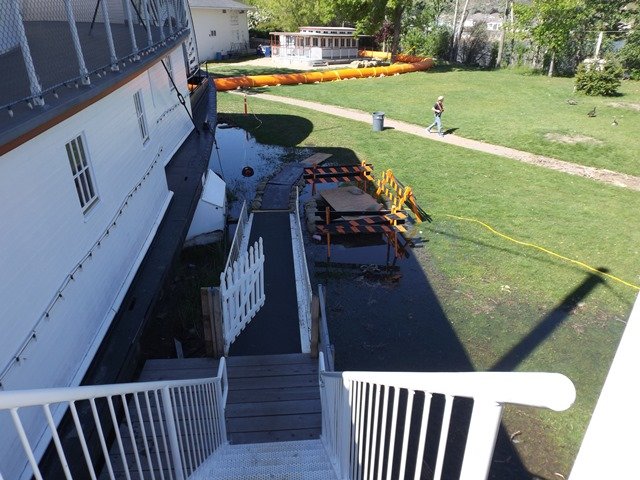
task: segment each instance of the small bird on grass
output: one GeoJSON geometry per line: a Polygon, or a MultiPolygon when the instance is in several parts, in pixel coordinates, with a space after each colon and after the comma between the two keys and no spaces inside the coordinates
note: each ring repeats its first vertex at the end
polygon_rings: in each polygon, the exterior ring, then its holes
{"type": "Polygon", "coordinates": [[[618,126],[618,122],[616,118],[617,117],[613,117],[613,122],[612,120],[611,126],[618,126]]]}
{"type": "Polygon", "coordinates": [[[596,107],[595,107],[587,113],[587,116],[592,118],[595,117],[596,117],[596,107]]]}
{"type": "Polygon", "coordinates": [[[567,99],[566,102],[570,105],[576,105],[579,103],[576,100],[572,99],[567,99]]]}

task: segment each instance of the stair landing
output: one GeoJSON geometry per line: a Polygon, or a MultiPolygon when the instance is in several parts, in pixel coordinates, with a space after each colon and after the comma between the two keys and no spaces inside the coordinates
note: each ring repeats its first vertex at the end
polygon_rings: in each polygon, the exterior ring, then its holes
{"type": "MultiPolygon", "coordinates": [[[[230,444],[243,444],[318,439],[321,431],[321,408],[318,381],[318,363],[307,354],[280,354],[270,355],[234,356],[226,358],[229,381],[229,391],[226,409],[227,434],[230,444]]],[[[219,361],[208,358],[176,359],[148,360],[140,376],[139,381],[191,379],[216,376],[219,361]]]]}
{"type": "Polygon", "coordinates": [[[225,445],[215,452],[190,476],[190,480],[265,480],[269,479],[288,480],[328,480],[337,479],[321,440],[307,440],[303,441],[280,442],[244,445],[225,445]]]}

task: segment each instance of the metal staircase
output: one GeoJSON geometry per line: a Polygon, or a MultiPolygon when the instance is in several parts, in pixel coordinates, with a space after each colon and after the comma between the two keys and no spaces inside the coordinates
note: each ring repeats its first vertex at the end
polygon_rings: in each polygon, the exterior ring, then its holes
{"type": "Polygon", "coordinates": [[[254,480],[279,479],[329,480],[338,478],[335,473],[330,459],[325,450],[321,440],[306,440],[302,441],[277,442],[237,445],[225,445],[208,458],[189,478],[196,480],[254,480]]]}

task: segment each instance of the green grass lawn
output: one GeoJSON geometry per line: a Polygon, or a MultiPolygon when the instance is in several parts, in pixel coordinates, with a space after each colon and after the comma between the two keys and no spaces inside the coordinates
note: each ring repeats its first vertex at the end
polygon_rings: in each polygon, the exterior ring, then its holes
{"type": "MultiPolygon", "coordinates": [[[[640,82],[623,82],[619,97],[590,97],[573,93],[573,79],[526,75],[508,70],[494,71],[468,70],[443,67],[428,71],[387,77],[295,86],[264,87],[269,93],[370,111],[383,111],[391,118],[427,126],[432,120],[431,108],[438,95],[445,95],[445,112],[442,123],[446,129],[455,129],[456,135],[549,156],[584,165],[607,169],[638,176],[640,172],[638,153],[640,146],[640,82]],[[586,113],[594,107],[598,110],[596,118],[589,118],[586,113]],[[577,106],[567,103],[568,99],[576,100],[577,106]],[[611,126],[615,116],[619,126],[611,126]]],[[[269,71],[223,65],[211,70],[217,75],[265,74],[269,71]]]]}
{"type": "MultiPolygon", "coordinates": [[[[504,420],[509,432],[522,431],[526,440],[516,446],[530,471],[549,479],[556,473],[568,474],[617,345],[637,290],[591,274],[580,267],[501,239],[477,224],[453,219],[446,214],[476,218],[517,239],[534,243],[609,272],[636,285],[640,284],[640,228],[638,216],[639,193],[481,153],[442,144],[392,130],[372,132],[370,126],[303,109],[249,97],[250,115],[243,116],[243,97],[221,92],[218,97],[220,115],[233,114],[233,121],[251,132],[261,142],[339,152],[354,152],[358,158],[373,163],[377,175],[390,167],[400,180],[414,188],[419,202],[433,217],[434,221],[419,227],[428,244],[415,252],[462,344],[478,370],[490,370],[515,346],[554,314],[564,319],[513,368],[519,371],[549,371],[565,373],[575,384],[578,396],[573,408],[564,413],[508,408],[504,420]]],[[[591,119],[578,117],[563,101],[569,81],[514,76],[507,73],[453,72],[391,78],[290,88],[288,94],[322,101],[333,87],[332,103],[355,106],[360,97],[363,110],[383,109],[396,118],[419,122],[430,99],[442,90],[450,97],[447,125],[470,125],[467,117],[484,118],[473,131],[498,132],[497,121],[502,125],[504,136],[529,138],[532,145],[520,143],[519,148],[533,150],[535,135],[521,119],[510,133],[506,125],[508,114],[492,116],[509,102],[495,90],[492,97],[503,106],[496,109],[490,98],[475,98],[470,85],[489,85],[492,81],[506,86],[508,78],[531,83],[540,98],[546,85],[564,119],[573,118],[586,126],[591,119]],[[396,103],[392,91],[414,81],[422,86],[408,89],[396,103]],[[463,109],[463,97],[473,104],[463,109]],[[393,82],[393,88],[383,88],[384,82],[393,82]]],[[[621,115],[627,144],[635,142],[624,123],[629,117],[621,115]]],[[[578,109],[590,106],[583,99],[578,109]]],[[[616,149],[625,150],[622,139],[616,149]]]]}

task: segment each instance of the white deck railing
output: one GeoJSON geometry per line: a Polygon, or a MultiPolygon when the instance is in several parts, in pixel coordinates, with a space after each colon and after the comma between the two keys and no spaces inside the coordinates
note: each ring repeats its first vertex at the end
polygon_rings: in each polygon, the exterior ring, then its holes
{"type": "Polygon", "coordinates": [[[220,274],[220,296],[222,315],[222,325],[225,355],[228,355],[230,345],[256,314],[265,302],[264,275],[264,265],[265,261],[262,238],[259,238],[257,242],[245,252],[224,271],[220,274]]]}
{"type": "MultiPolygon", "coordinates": [[[[221,357],[217,376],[206,379],[136,383],[0,392],[0,411],[8,411],[12,419],[13,431],[8,428],[2,431],[3,437],[13,435],[18,438],[24,453],[25,471],[21,477],[43,478],[21,415],[22,411],[33,420],[33,414],[40,411],[48,426],[48,437],[53,440],[59,461],[66,478],[99,478],[101,473],[98,466],[103,457],[108,478],[124,477],[184,479],[189,476],[210,454],[227,441],[224,413],[228,388],[225,359],[221,357]],[[70,409],[77,438],[84,456],[84,469],[79,473],[77,465],[72,471],[68,461],[64,443],[53,420],[51,405],[70,409]],[[93,431],[98,435],[99,452],[91,452],[89,446],[93,431]],[[111,450],[107,440],[112,429],[115,433],[115,441],[111,450]],[[110,451],[116,454],[110,458],[110,451]]],[[[0,478],[10,473],[0,471],[0,478]]],[[[14,471],[9,478],[19,478],[14,471]]]]}
{"type": "Polygon", "coordinates": [[[459,478],[466,480],[483,480],[487,478],[499,427],[503,405],[514,404],[538,407],[561,411],[570,407],[575,399],[575,389],[571,381],[561,374],[547,373],[494,373],[490,372],[454,373],[368,372],[351,372],[337,373],[325,371],[324,357],[320,354],[320,379],[322,410],[322,439],[333,461],[339,478],[360,479],[379,478],[411,478],[420,479],[424,465],[431,469],[434,479],[451,478],[450,474],[443,475],[444,458],[451,425],[454,399],[460,397],[473,399],[473,405],[459,478]],[[438,448],[435,460],[425,459],[425,449],[438,448]],[[435,407],[431,409],[433,396],[439,396],[445,400],[434,402],[435,407]]]}
{"type": "Polygon", "coordinates": [[[233,263],[239,259],[241,252],[246,251],[246,247],[248,243],[248,239],[252,217],[249,216],[246,203],[246,200],[242,205],[237,224],[227,258],[224,270],[227,270],[233,263]]]}
{"type": "Polygon", "coordinates": [[[290,215],[290,225],[292,240],[292,248],[298,306],[298,315],[300,328],[301,348],[303,353],[310,353],[311,337],[311,303],[313,293],[307,264],[302,227],[299,209],[299,190],[296,186],[295,210],[290,215]]]}

